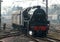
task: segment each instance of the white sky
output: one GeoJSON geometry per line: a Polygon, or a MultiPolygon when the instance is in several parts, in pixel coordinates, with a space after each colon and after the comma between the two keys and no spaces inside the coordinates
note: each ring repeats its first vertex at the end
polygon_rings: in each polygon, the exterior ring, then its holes
{"type": "MultiPolygon", "coordinates": [[[[32,0],[34,1],[30,0],[31,1],[27,0],[3,0],[1,7],[2,7],[2,12],[6,12],[5,11],[3,8],[7,7],[5,8],[12,7],[15,5],[16,7],[17,5],[25,8],[26,7],[37,5],[40,5],[45,7],[45,4],[43,3],[46,3],[41,0],[32,0]],[[17,2],[16,3],[16,1],[17,1],[17,2]]],[[[50,8],[50,5],[55,4],[60,4],[60,0],[48,0],[48,5],[50,8]]]]}
{"type": "MultiPolygon", "coordinates": [[[[37,5],[37,4],[41,4],[42,6],[44,6],[44,4],[42,4],[43,3],[42,0],[35,1],[33,0],[33,2],[30,0],[30,1],[28,0],[26,1],[26,0],[3,0],[2,6],[11,6],[12,4],[14,2],[15,5],[19,5],[23,7],[29,6],[29,3],[30,5],[37,5]],[[24,2],[16,2],[16,1],[24,1],[24,2]],[[28,2],[29,1],[29,2],[28,2]],[[31,3],[31,4],[30,3],[31,3]]],[[[48,6],[52,5],[52,4],[60,4],[60,0],[48,0],[49,5],[48,6]]]]}

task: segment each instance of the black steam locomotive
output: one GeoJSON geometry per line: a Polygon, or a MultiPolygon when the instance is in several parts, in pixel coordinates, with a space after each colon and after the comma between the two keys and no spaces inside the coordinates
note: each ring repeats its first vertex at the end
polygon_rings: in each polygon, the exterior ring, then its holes
{"type": "Polygon", "coordinates": [[[43,9],[40,8],[40,6],[34,6],[34,7],[32,7],[32,10],[33,8],[37,8],[33,13],[33,14],[31,18],[29,18],[29,15],[26,15],[26,13],[28,14],[27,12],[29,12],[30,9],[31,9],[31,7],[27,8],[23,13],[26,21],[27,20],[28,21],[29,20],[29,23],[27,24],[27,22],[25,22],[25,27],[27,28],[28,31],[27,32],[28,32],[28,34],[29,34],[36,37],[36,36],[40,36],[40,37],[46,37],[48,33],[48,29],[49,29],[49,21],[48,20],[47,14],[45,12],[43,9]],[[26,11],[26,13],[24,13],[26,11]],[[28,18],[27,18],[28,17],[28,18]]]}
{"type": "Polygon", "coordinates": [[[24,33],[29,35],[31,35],[36,37],[36,36],[39,36],[39,37],[46,37],[48,33],[48,29],[49,29],[49,21],[48,21],[48,17],[44,10],[39,6],[28,7],[28,8],[24,10],[22,14],[23,14],[23,17],[24,17],[24,26],[17,25],[13,24],[13,26],[14,28],[18,28],[18,31],[20,29],[20,31],[22,31],[24,33]],[[30,11],[31,9],[35,9],[33,13],[33,15],[30,15],[28,12],[30,11]],[[35,8],[36,8],[36,9],[35,8]]]}

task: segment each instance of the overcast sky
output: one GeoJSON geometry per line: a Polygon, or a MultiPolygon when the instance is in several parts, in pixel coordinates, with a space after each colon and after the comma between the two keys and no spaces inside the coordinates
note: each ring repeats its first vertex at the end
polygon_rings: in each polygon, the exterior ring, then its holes
{"type": "MultiPolygon", "coordinates": [[[[39,1],[33,0],[34,1],[30,0],[31,1],[25,0],[3,0],[2,6],[11,6],[14,1],[15,6],[16,5],[19,5],[23,7],[26,7],[30,5],[28,4],[33,5],[38,5],[36,4],[40,5],[41,4],[42,6],[46,5],[42,3],[46,3],[42,1],[44,0],[37,0],[39,1]],[[16,2],[16,1],[20,1],[21,2],[16,2]]],[[[60,4],[60,0],[48,0],[48,6],[49,6],[53,4],[60,4]]]]}
{"type": "MultiPolygon", "coordinates": [[[[14,5],[17,6],[17,5],[22,7],[25,8],[30,6],[39,5],[46,7],[45,6],[45,0],[43,3],[43,0],[37,0],[39,1],[35,0],[3,0],[1,7],[3,8],[1,8],[3,13],[5,11],[7,10],[3,10],[4,7],[8,8],[9,7],[13,7],[14,5]]],[[[49,7],[54,4],[60,4],[60,0],[48,0],[48,5],[49,7]]]]}

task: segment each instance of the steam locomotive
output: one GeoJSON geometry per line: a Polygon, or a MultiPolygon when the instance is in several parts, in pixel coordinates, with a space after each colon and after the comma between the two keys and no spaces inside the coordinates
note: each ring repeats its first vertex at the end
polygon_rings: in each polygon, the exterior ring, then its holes
{"type": "MultiPolygon", "coordinates": [[[[23,28],[21,28],[22,32],[25,32],[25,34],[27,33],[29,35],[36,37],[39,36],[39,37],[46,37],[48,33],[48,30],[49,30],[49,21],[48,21],[48,17],[45,11],[40,6],[33,6],[33,7],[29,7],[23,11],[22,15],[23,14],[24,20],[23,21],[24,21],[24,25],[23,25],[23,28]],[[35,9],[32,16],[28,13],[31,9],[35,9]],[[35,8],[36,8],[36,9],[35,8]]],[[[17,25],[16,27],[18,27],[17,25]]]]}

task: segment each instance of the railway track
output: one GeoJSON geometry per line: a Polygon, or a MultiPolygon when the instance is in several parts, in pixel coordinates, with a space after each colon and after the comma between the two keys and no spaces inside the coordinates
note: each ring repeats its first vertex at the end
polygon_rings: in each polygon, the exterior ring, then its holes
{"type": "Polygon", "coordinates": [[[60,42],[60,40],[54,38],[48,37],[43,38],[39,37],[33,38],[35,37],[30,36],[26,36],[28,37],[35,41],[36,42],[41,42],[39,41],[46,42],[60,42]]]}
{"type": "MultiPolygon", "coordinates": [[[[32,39],[33,42],[41,42],[39,41],[46,42],[60,42],[60,40],[54,38],[48,37],[50,36],[43,38],[37,37],[33,37],[28,35],[26,36],[25,34],[23,35],[31,39],[32,39]]],[[[2,35],[4,36],[0,38],[1,39],[9,37],[18,36],[22,35],[24,33],[18,33],[20,34],[12,32],[10,34],[2,35]]]]}
{"type": "Polygon", "coordinates": [[[60,40],[58,39],[53,38],[48,36],[47,39],[54,42],[60,42],[60,40]]]}
{"type": "Polygon", "coordinates": [[[4,32],[4,33],[0,35],[0,39],[6,38],[10,37],[17,36],[21,35],[23,33],[15,32],[4,32]]]}

